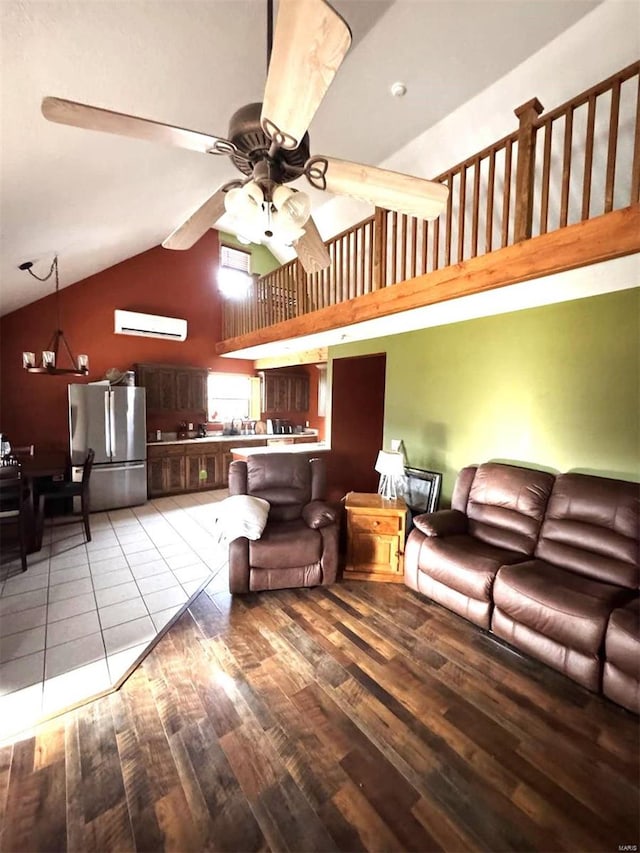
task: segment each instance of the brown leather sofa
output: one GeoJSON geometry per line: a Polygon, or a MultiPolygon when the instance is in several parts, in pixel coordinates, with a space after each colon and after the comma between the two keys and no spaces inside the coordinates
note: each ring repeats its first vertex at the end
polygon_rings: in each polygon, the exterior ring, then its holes
{"type": "Polygon", "coordinates": [[[606,634],[608,638],[608,696],[628,708],[637,702],[637,632],[633,640],[632,614],[640,582],[640,485],[581,474],[550,475],[520,467],[489,463],[463,469],[455,486],[452,510],[417,517],[405,551],[405,580],[408,585],[447,606],[595,692],[602,688],[606,634]],[[509,558],[500,562],[501,555],[487,549],[504,550],[509,558]]]}
{"type": "Polygon", "coordinates": [[[229,549],[229,589],[234,593],[332,584],[335,580],[338,564],[338,514],[336,508],[324,501],[326,482],[323,460],[292,453],[250,455],[248,461],[232,461],[229,471],[229,495],[249,495],[266,500],[270,504],[267,522],[260,538],[254,541],[241,537],[231,541],[229,549]]]}

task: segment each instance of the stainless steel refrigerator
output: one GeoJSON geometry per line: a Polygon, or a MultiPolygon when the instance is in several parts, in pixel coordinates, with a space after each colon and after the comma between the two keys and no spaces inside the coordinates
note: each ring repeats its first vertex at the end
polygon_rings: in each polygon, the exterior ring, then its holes
{"type": "Polygon", "coordinates": [[[147,498],[146,454],[146,417],[145,388],[122,386],[70,384],[69,389],[69,423],[72,477],[75,482],[82,479],[82,466],[90,447],[95,450],[95,458],[90,480],[91,510],[96,511],[144,504],[147,498]]]}

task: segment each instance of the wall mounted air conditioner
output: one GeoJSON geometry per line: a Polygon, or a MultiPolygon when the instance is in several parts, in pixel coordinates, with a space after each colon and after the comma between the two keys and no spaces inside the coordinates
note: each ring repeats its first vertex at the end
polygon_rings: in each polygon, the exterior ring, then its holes
{"type": "Polygon", "coordinates": [[[114,330],[116,334],[120,334],[158,338],[167,340],[184,341],[187,336],[187,320],[116,309],[114,330]]]}

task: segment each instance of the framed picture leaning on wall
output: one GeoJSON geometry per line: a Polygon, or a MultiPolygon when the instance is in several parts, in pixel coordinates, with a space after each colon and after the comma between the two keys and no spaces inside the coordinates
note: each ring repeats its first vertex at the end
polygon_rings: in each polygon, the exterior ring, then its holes
{"type": "Polygon", "coordinates": [[[398,492],[404,499],[411,512],[412,517],[424,513],[434,512],[438,509],[439,503],[442,479],[442,473],[410,467],[405,467],[405,476],[398,484],[398,492]]]}

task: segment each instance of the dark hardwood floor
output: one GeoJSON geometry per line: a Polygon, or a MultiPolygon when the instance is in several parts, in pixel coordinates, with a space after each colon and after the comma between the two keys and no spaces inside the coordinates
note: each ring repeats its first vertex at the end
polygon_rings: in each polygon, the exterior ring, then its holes
{"type": "Polygon", "coordinates": [[[201,595],[118,692],[44,724],[33,737],[0,749],[0,814],[3,851],[119,850],[464,851],[468,850],[617,851],[639,843],[639,719],[512,652],[458,617],[420,598],[402,586],[351,582],[327,588],[257,594],[232,600],[223,592],[201,595]]]}

